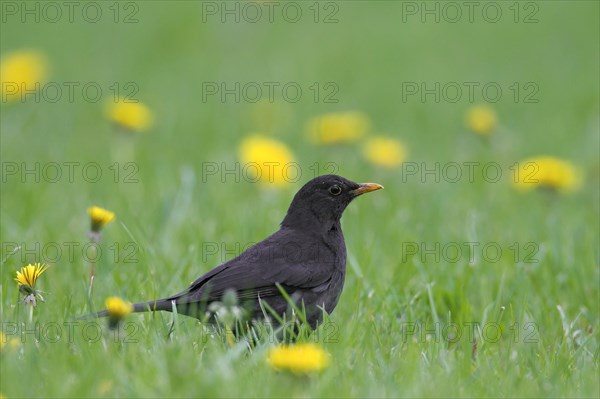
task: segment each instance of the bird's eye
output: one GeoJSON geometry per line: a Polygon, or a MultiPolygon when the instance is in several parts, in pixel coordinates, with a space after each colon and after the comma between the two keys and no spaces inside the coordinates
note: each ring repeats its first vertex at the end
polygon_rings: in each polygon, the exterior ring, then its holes
{"type": "Polygon", "coordinates": [[[336,196],[339,195],[342,191],[342,190],[338,185],[334,185],[329,188],[330,195],[331,194],[336,196]]]}

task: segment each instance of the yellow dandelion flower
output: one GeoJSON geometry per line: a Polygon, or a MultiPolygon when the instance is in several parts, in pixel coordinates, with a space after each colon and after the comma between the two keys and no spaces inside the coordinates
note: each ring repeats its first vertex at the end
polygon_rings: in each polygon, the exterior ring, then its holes
{"type": "Polygon", "coordinates": [[[16,272],[16,276],[15,280],[18,284],[19,290],[24,296],[24,302],[35,307],[37,306],[37,299],[44,301],[42,294],[44,292],[34,289],[38,278],[47,270],[48,266],[44,264],[36,263],[34,264],[30,264],[21,268],[21,270],[16,272]]]}
{"type": "Polygon", "coordinates": [[[127,302],[118,297],[113,296],[106,299],[105,304],[108,315],[108,322],[109,328],[113,329],[117,327],[121,320],[128,315],[133,312],[134,308],[130,302],[127,302]]]}
{"type": "Polygon", "coordinates": [[[330,361],[329,355],[317,345],[308,343],[310,344],[301,344],[281,346],[276,347],[270,350],[268,354],[267,361],[274,369],[289,371],[298,374],[304,374],[317,371],[321,371],[327,367],[330,361]]]}
{"type": "Polygon", "coordinates": [[[21,268],[21,270],[16,272],[16,276],[15,280],[17,281],[19,287],[23,286],[25,288],[29,290],[33,290],[36,284],[38,278],[47,270],[48,266],[44,264],[36,263],[34,264],[30,264],[26,266],[21,268]]]}
{"type": "Polygon", "coordinates": [[[307,125],[307,133],[310,140],[316,144],[323,144],[328,145],[356,141],[368,132],[370,125],[369,119],[365,114],[355,111],[348,111],[346,112],[329,113],[311,119],[307,125]]]}
{"type": "Polygon", "coordinates": [[[110,318],[113,318],[119,320],[123,318],[133,312],[133,306],[131,303],[127,302],[116,296],[112,296],[107,298],[105,302],[106,309],[110,318]]]}
{"type": "Polygon", "coordinates": [[[91,229],[94,233],[100,231],[102,227],[111,222],[115,219],[115,213],[102,208],[97,206],[92,207],[88,208],[88,213],[91,219],[91,229]]]}
{"type": "Polygon", "coordinates": [[[473,132],[482,136],[489,136],[494,132],[498,124],[498,120],[496,112],[491,107],[483,105],[472,106],[467,112],[466,117],[466,126],[473,132]]]}
{"type": "Polygon", "coordinates": [[[407,154],[407,150],[404,144],[399,140],[381,136],[376,136],[378,137],[369,138],[364,145],[363,150],[363,156],[370,162],[376,165],[388,168],[392,168],[400,165],[406,158],[407,154]]]}
{"type": "Polygon", "coordinates": [[[107,106],[107,117],[113,122],[131,131],[140,132],[146,131],[152,126],[153,118],[151,110],[144,104],[140,102],[127,102],[133,100],[120,99],[117,102],[111,103],[107,106]]]}
{"type": "Polygon", "coordinates": [[[516,187],[521,190],[526,191],[536,188],[547,188],[561,192],[572,192],[577,190],[581,185],[582,177],[580,171],[570,162],[549,156],[541,156],[524,160],[518,163],[518,168],[515,169],[513,182],[516,187]]]}
{"type": "Polygon", "coordinates": [[[251,178],[264,183],[272,183],[276,185],[282,185],[297,178],[298,166],[295,162],[291,150],[283,143],[277,140],[258,135],[252,135],[241,142],[239,149],[239,158],[243,164],[241,167],[251,178]]]}
{"type": "Polygon", "coordinates": [[[39,52],[32,50],[22,50],[6,55],[0,62],[0,78],[1,82],[0,89],[2,102],[9,101],[23,101],[34,91],[39,90],[40,86],[46,77],[47,69],[47,63],[45,57],[39,52]]]}

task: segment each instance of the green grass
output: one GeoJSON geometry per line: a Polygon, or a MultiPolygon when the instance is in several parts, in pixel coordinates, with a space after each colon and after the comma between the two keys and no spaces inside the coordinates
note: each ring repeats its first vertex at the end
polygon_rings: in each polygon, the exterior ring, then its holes
{"type": "MultiPolygon", "coordinates": [[[[63,166],[63,177],[57,183],[3,175],[0,213],[2,238],[0,304],[3,333],[23,341],[17,349],[3,348],[0,361],[1,393],[8,398],[25,397],[483,397],[599,397],[599,344],[599,101],[599,3],[580,1],[538,1],[537,24],[513,23],[509,3],[498,2],[507,17],[492,25],[476,14],[475,23],[421,23],[417,17],[402,21],[402,2],[338,2],[337,24],[312,23],[309,17],[298,23],[220,23],[217,16],[202,24],[202,2],[139,2],[138,24],[113,23],[108,17],[98,22],[23,23],[10,16],[1,26],[0,55],[22,48],[37,48],[49,57],[51,82],[97,82],[104,90],[103,102],[90,103],[77,94],[74,101],[1,103],[1,162],[28,166],[57,162],[63,166]],[[353,180],[381,182],[386,188],[351,203],[342,220],[348,251],[348,271],[343,296],[328,322],[306,340],[317,340],[331,355],[332,365],[321,374],[301,377],[271,371],[264,358],[273,343],[266,339],[250,349],[242,342],[232,347],[192,319],[164,314],[132,315],[116,339],[103,323],[68,325],[90,310],[86,295],[89,266],[81,252],[89,226],[85,208],[98,204],[116,212],[118,219],[104,230],[93,298],[94,308],[101,308],[106,297],[115,294],[132,301],[150,300],[180,291],[202,273],[232,257],[232,252],[275,231],[295,191],[314,174],[315,162],[323,174],[326,162],[335,163],[337,173],[353,180]],[[404,140],[410,151],[408,161],[431,168],[437,162],[498,162],[504,177],[491,184],[478,175],[452,183],[407,175],[402,168],[386,171],[360,158],[360,143],[338,147],[314,147],[304,136],[304,123],[314,115],[337,110],[358,110],[370,115],[375,130],[404,140]],[[203,178],[203,164],[214,162],[235,165],[239,140],[256,130],[270,133],[290,146],[303,170],[302,180],[276,191],[232,176],[203,178]],[[402,82],[497,82],[505,91],[495,107],[501,127],[490,142],[464,131],[463,120],[469,101],[402,100],[402,82]],[[544,192],[518,193],[510,185],[510,164],[542,153],[573,161],[586,174],[581,191],[568,195],[544,192]],[[140,89],[135,97],[152,107],[156,123],[149,133],[127,138],[103,118],[103,106],[113,83],[135,82],[140,89]],[[296,104],[278,98],[275,104],[202,101],[202,82],[298,82],[306,93],[296,104]],[[41,327],[37,340],[14,281],[15,271],[29,262],[42,261],[44,257],[56,258],[38,283],[47,300],[34,310],[33,323],[41,327]],[[98,163],[104,175],[96,184],[84,181],[79,165],[70,183],[63,162],[98,163]],[[315,82],[336,82],[338,103],[313,102],[308,87],[315,82]],[[430,248],[456,243],[464,250],[461,257],[407,253],[412,242],[430,248]],[[539,103],[514,102],[509,85],[535,82],[539,103]],[[497,243],[503,252],[497,260],[481,253],[487,243],[497,243]],[[127,161],[135,162],[137,183],[124,183],[127,161]],[[460,326],[460,336],[448,342],[449,323],[460,326]],[[479,242],[470,263],[467,242],[479,242]],[[119,162],[118,183],[114,182],[113,162],[119,162]],[[478,338],[475,357],[469,331],[478,338]],[[23,248],[11,255],[12,242],[23,248]]],[[[112,3],[101,3],[106,16],[112,3]]],[[[300,3],[308,16],[310,3],[300,3]]]]}

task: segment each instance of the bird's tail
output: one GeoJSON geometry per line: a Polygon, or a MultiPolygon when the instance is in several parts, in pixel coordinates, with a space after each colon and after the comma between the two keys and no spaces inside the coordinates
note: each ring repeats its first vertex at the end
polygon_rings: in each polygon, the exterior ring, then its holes
{"type": "MultiPolygon", "coordinates": [[[[161,299],[159,300],[139,303],[133,304],[133,312],[135,313],[153,311],[159,311],[163,310],[170,311],[172,310],[172,299],[161,299]]],[[[105,317],[109,316],[108,310],[103,310],[101,311],[80,317],[77,319],[89,319],[105,317]]]]}

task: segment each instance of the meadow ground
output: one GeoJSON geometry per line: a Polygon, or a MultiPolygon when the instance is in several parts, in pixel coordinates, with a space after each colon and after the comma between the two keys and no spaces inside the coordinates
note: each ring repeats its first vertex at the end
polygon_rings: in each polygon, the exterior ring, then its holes
{"type": "Polygon", "coordinates": [[[40,89],[28,94],[15,92],[3,69],[0,129],[2,166],[0,307],[3,337],[0,362],[2,397],[422,397],[599,397],[599,347],[599,3],[590,1],[475,2],[472,9],[461,2],[172,2],[158,1],[78,3],[2,1],[1,57],[25,50],[46,58],[40,89]],[[193,319],[169,314],[130,315],[116,332],[98,324],[74,320],[113,295],[136,302],[182,291],[191,280],[276,230],[296,189],[315,175],[331,171],[356,181],[380,182],[386,188],[351,203],[342,220],[348,251],[348,272],[341,302],[320,330],[301,340],[315,342],[330,354],[330,365],[320,373],[297,375],[274,371],[265,360],[275,341],[266,338],[252,347],[206,330],[193,319]],[[241,141],[257,133],[283,144],[297,164],[282,184],[258,183],[239,155],[241,141]],[[581,183],[566,193],[549,188],[519,191],[512,182],[526,159],[547,154],[575,165],[581,183]],[[318,115],[353,110],[371,121],[363,136],[329,146],[307,139],[307,122],[318,115]],[[90,253],[88,208],[94,204],[115,212],[117,218],[102,230],[92,302],[87,299],[90,253]],[[36,283],[46,300],[34,309],[23,303],[14,272],[32,261],[51,265],[36,283]],[[105,108],[120,96],[138,100],[150,110],[131,122],[143,132],[130,132],[107,118],[105,108]],[[498,117],[490,136],[475,134],[465,127],[465,113],[481,104],[498,117]],[[370,139],[380,135],[393,139],[377,146],[370,139]],[[362,153],[374,144],[375,160],[362,153]]]}

